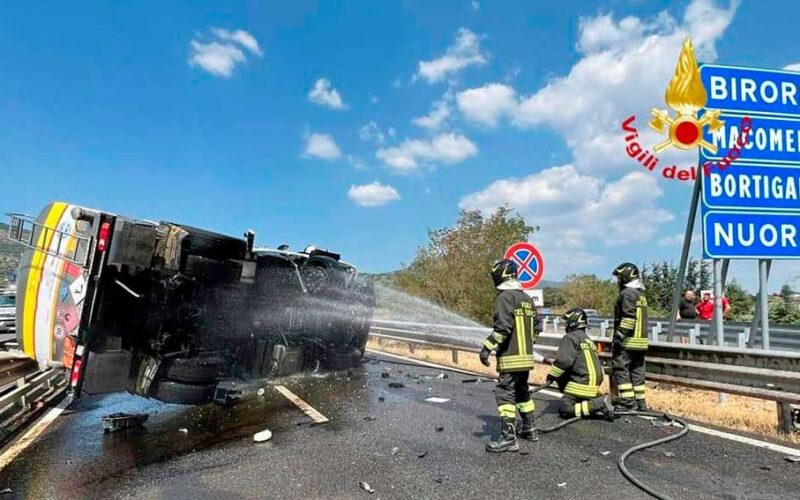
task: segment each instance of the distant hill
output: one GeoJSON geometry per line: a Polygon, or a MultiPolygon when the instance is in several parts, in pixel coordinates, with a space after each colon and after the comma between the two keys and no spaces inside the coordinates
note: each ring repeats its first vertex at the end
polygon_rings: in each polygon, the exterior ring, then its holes
{"type": "Polygon", "coordinates": [[[22,245],[18,244],[6,239],[8,232],[8,225],[4,223],[0,223],[0,284],[14,275],[18,267],[20,255],[23,249],[22,245]]]}

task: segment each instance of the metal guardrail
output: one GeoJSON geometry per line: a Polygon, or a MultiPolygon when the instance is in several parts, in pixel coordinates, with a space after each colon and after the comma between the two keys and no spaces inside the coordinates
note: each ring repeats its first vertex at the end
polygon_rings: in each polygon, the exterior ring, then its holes
{"type": "Polygon", "coordinates": [[[0,445],[4,444],[20,429],[39,414],[48,405],[66,394],[67,386],[64,370],[58,369],[48,369],[18,378],[14,383],[0,386],[0,445]]]}
{"type": "MultiPolygon", "coordinates": [[[[648,380],[663,383],[775,401],[777,403],[779,428],[784,432],[796,430],[796,420],[800,412],[791,405],[800,405],[800,353],[794,352],[660,342],[653,340],[656,334],[651,329],[651,342],[647,358],[648,380]]],[[[370,336],[379,340],[406,342],[413,353],[415,345],[451,351],[453,363],[458,364],[458,352],[478,353],[483,339],[491,332],[489,328],[419,323],[403,321],[375,319],[370,336]]],[[[556,322],[553,328],[540,334],[534,349],[544,358],[553,358],[563,334],[557,332],[558,326],[556,322]]],[[[595,340],[608,370],[611,355],[612,338],[596,335],[595,340]]]]}
{"type": "MultiPolygon", "coordinates": [[[[711,321],[680,320],[676,323],[675,336],[678,342],[692,344],[713,344],[717,341],[710,331],[713,325],[711,321]]],[[[760,346],[762,343],[760,331],[755,332],[755,336],[751,339],[751,324],[725,321],[724,325],[725,345],[738,347],[755,346],[760,346]]],[[[800,326],[780,325],[770,325],[770,349],[796,351],[800,352],[800,326]]],[[[666,341],[667,332],[669,325],[669,319],[651,319],[648,323],[648,330],[657,332],[658,340],[666,341]]],[[[596,330],[600,330],[602,335],[605,330],[613,327],[613,318],[603,317],[589,317],[589,325],[596,330]]],[[[557,328],[560,323],[560,317],[555,315],[545,315],[545,321],[557,328]]]]}

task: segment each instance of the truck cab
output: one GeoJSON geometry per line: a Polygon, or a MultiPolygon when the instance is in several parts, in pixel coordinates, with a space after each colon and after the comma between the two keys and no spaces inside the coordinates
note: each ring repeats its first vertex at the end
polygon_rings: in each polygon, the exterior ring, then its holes
{"type": "Polygon", "coordinates": [[[174,403],[197,404],[210,401],[218,383],[231,379],[266,378],[318,367],[340,368],[358,363],[363,354],[374,305],[373,287],[336,253],[311,246],[299,251],[254,246],[255,234],[248,231],[240,239],[177,223],[144,221],[62,202],[50,203],[36,218],[12,214],[7,237],[25,246],[17,280],[16,321],[19,348],[43,367],[58,367],[69,371],[70,387],[75,396],[126,390],[135,394],[174,403]]]}

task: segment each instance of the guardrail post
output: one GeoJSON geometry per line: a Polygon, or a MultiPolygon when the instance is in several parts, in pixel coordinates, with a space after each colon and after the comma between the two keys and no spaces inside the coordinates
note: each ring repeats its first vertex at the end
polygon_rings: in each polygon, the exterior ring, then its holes
{"type": "Polygon", "coordinates": [[[692,344],[697,344],[698,342],[698,338],[700,331],[700,326],[699,324],[695,324],[689,331],[689,343],[692,344]]]}
{"type": "Polygon", "coordinates": [[[557,333],[558,329],[558,325],[559,319],[558,317],[554,317],[553,319],[553,323],[554,333],[557,333]]]}
{"type": "Polygon", "coordinates": [[[742,332],[738,334],[738,347],[741,348],[745,348],[746,346],[747,336],[745,332],[742,332]]]}
{"type": "Polygon", "coordinates": [[[452,361],[454,364],[458,364],[458,352],[456,349],[452,349],[451,352],[452,357],[452,361]]]}
{"type": "MultiPolygon", "coordinates": [[[[23,409],[27,407],[27,395],[23,393],[19,398],[18,401],[19,406],[23,409]]],[[[25,378],[21,378],[16,381],[16,385],[19,389],[20,388],[24,387],[26,384],[25,378]]]]}
{"type": "Polygon", "coordinates": [[[599,326],[600,330],[600,336],[602,337],[606,337],[606,333],[607,327],[606,321],[602,321],[599,326]]]}
{"type": "Polygon", "coordinates": [[[413,342],[410,342],[408,343],[409,347],[409,351],[410,353],[414,353],[414,348],[415,346],[413,342]]]}
{"type": "Polygon", "coordinates": [[[649,339],[652,343],[658,340],[658,329],[656,325],[653,325],[650,330],[649,335],[649,339]]]}
{"type": "MultiPolygon", "coordinates": [[[[752,331],[750,327],[747,327],[743,328],[743,333],[740,335],[743,335],[747,344],[750,340],[751,331],[752,331]]],[[[747,347],[747,345],[741,346],[740,344],[740,347],[747,347]]]]}
{"type": "Polygon", "coordinates": [[[777,403],[778,428],[780,433],[790,433],[794,432],[794,412],[791,404],[779,401],[777,403]]]}

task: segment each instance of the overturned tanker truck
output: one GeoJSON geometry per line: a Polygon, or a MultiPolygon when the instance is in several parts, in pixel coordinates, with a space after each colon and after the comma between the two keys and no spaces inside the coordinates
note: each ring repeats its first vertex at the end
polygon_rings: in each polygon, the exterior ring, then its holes
{"type": "Polygon", "coordinates": [[[20,348],[43,367],[61,367],[69,371],[70,390],[77,396],[127,390],[133,394],[179,404],[200,404],[212,400],[217,386],[235,380],[268,378],[313,369],[342,369],[359,363],[365,348],[375,300],[372,284],[334,253],[310,246],[296,253],[284,245],[277,248],[254,248],[255,233],[248,231],[239,239],[176,223],[143,221],[60,202],[50,203],[37,217],[10,214],[8,238],[26,246],[18,275],[17,308],[17,334],[20,348]]]}

